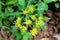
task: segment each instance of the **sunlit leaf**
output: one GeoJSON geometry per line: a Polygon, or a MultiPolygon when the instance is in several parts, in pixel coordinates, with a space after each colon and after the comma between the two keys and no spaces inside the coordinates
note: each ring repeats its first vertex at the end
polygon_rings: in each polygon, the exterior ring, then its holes
{"type": "Polygon", "coordinates": [[[60,5],[59,3],[55,3],[55,7],[58,8],[60,7],[59,5],[60,5]]]}
{"type": "Polygon", "coordinates": [[[42,2],[41,2],[37,4],[38,8],[37,7],[38,13],[43,15],[44,11],[44,10],[48,10],[48,5],[42,2]]]}
{"type": "Polygon", "coordinates": [[[9,5],[14,4],[18,1],[16,0],[7,0],[6,4],[9,5]]]}
{"type": "Polygon", "coordinates": [[[38,5],[38,10],[48,10],[48,5],[42,2],[38,3],[37,7],[38,5]]]}
{"type": "Polygon", "coordinates": [[[29,40],[27,39],[32,38],[32,36],[28,31],[26,34],[26,35],[23,36],[23,40],[29,40]]]}
{"type": "Polygon", "coordinates": [[[56,2],[58,0],[43,0],[45,3],[56,2]]]}

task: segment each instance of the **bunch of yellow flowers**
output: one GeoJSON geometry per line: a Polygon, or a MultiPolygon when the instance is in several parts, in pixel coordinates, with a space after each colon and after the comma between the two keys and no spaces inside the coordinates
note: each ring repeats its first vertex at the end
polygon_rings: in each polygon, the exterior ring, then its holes
{"type": "MultiPolygon", "coordinates": [[[[27,27],[23,25],[26,24],[26,25],[32,25],[32,24],[36,26],[32,27],[32,30],[30,30],[30,33],[34,36],[36,36],[38,32],[38,30],[37,30],[40,27],[40,24],[43,22],[43,16],[39,16],[38,19],[35,14],[33,15],[31,14],[31,16],[29,17],[29,19],[24,19],[24,22],[21,22],[22,19],[19,17],[16,19],[15,24],[18,28],[22,29],[23,31],[26,31],[27,30],[27,27]],[[34,24],[33,24],[33,22],[34,20],[37,20],[34,22],[34,24]],[[30,18],[32,18],[30,19],[30,18]],[[31,19],[32,19],[32,20],[31,19]]],[[[28,6],[28,9],[25,9],[25,10],[24,9],[22,13],[25,15],[28,14],[29,12],[33,12],[35,9],[34,5],[30,5],[30,6],[28,6]]],[[[37,14],[37,13],[36,14],[37,14]]],[[[25,17],[26,18],[26,17],[25,17]]]]}
{"type": "Polygon", "coordinates": [[[20,22],[21,22],[21,18],[19,17],[18,17],[15,22],[16,27],[17,27],[23,30],[24,31],[28,29],[26,27],[21,25],[20,22]]]}
{"type": "Polygon", "coordinates": [[[34,29],[30,30],[31,34],[34,36],[38,35],[36,34],[38,33],[36,28],[32,28],[34,29]]]}
{"type": "Polygon", "coordinates": [[[33,12],[35,9],[34,5],[30,5],[28,8],[28,9],[23,10],[23,14],[26,14],[30,12],[33,12]]]}

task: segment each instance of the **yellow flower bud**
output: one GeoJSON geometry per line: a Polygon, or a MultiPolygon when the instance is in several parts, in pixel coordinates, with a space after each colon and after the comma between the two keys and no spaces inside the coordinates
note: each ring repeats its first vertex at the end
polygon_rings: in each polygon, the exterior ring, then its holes
{"type": "Polygon", "coordinates": [[[31,15],[31,19],[34,20],[36,18],[35,15],[31,15]]]}
{"type": "Polygon", "coordinates": [[[15,24],[18,28],[22,28],[22,27],[21,23],[20,25],[21,19],[19,16],[15,22],[15,24]]]}
{"type": "Polygon", "coordinates": [[[39,21],[42,21],[43,19],[43,17],[41,15],[39,18],[39,21]]]}
{"type": "Polygon", "coordinates": [[[25,24],[29,25],[30,24],[33,22],[30,20],[26,20],[25,24]]]}
{"type": "Polygon", "coordinates": [[[34,5],[30,5],[29,7],[29,11],[33,12],[35,9],[34,5]]]}
{"type": "Polygon", "coordinates": [[[35,23],[35,24],[37,28],[40,26],[38,22],[35,23]]]}
{"type": "Polygon", "coordinates": [[[23,26],[22,29],[24,31],[28,30],[27,29],[26,26],[23,26]]]}
{"type": "Polygon", "coordinates": [[[34,36],[38,35],[37,34],[37,29],[35,28],[34,27],[31,31],[30,29],[30,33],[34,36]]]}
{"type": "Polygon", "coordinates": [[[23,14],[27,14],[29,12],[27,10],[23,10],[23,14]]]}

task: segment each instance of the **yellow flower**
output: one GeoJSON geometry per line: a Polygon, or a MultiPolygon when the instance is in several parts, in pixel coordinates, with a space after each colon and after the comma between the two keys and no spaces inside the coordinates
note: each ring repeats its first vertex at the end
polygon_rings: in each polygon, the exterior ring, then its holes
{"type": "Polygon", "coordinates": [[[23,14],[27,14],[29,12],[27,10],[23,10],[23,14]]]}
{"type": "Polygon", "coordinates": [[[31,19],[34,20],[36,18],[35,15],[31,15],[31,19]]]}
{"type": "Polygon", "coordinates": [[[34,36],[38,35],[37,34],[37,29],[35,28],[34,27],[31,31],[30,29],[30,33],[34,36]]]}
{"type": "Polygon", "coordinates": [[[22,28],[22,27],[21,23],[20,25],[21,19],[19,16],[15,22],[15,24],[18,28],[22,28]]]}
{"type": "Polygon", "coordinates": [[[29,7],[29,11],[33,12],[35,9],[34,5],[30,5],[29,7]]]}
{"type": "Polygon", "coordinates": [[[21,24],[17,24],[16,26],[21,29],[22,27],[22,25],[21,24]]]}
{"type": "Polygon", "coordinates": [[[25,24],[29,25],[30,24],[33,22],[30,20],[26,20],[25,24]]]}
{"type": "Polygon", "coordinates": [[[39,18],[39,21],[42,21],[43,19],[43,17],[41,15],[39,18]]]}
{"type": "Polygon", "coordinates": [[[40,26],[38,22],[35,23],[35,24],[37,28],[40,26]]]}
{"type": "Polygon", "coordinates": [[[26,26],[23,26],[22,29],[23,31],[27,30],[26,26]]]}
{"type": "Polygon", "coordinates": [[[21,18],[19,16],[16,21],[16,22],[20,22],[21,20],[21,18]]]}

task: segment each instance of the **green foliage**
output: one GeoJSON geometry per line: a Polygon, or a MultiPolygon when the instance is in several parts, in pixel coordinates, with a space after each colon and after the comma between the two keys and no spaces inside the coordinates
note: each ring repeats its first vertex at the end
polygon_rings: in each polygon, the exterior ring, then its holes
{"type": "Polygon", "coordinates": [[[24,9],[25,5],[25,0],[18,0],[18,5],[22,6],[24,9]]]}
{"type": "Polygon", "coordinates": [[[14,4],[18,1],[16,0],[7,0],[6,4],[9,5],[14,4]]]}
{"type": "Polygon", "coordinates": [[[0,39],[1,40],[2,40],[1,36],[0,39]]]}
{"type": "MultiPolygon", "coordinates": [[[[43,16],[45,10],[46,12],[48,9],[48,3],[52,2],[56,2],[58,0],[44,0],[40,2],[39,2],[36,0],[8,0],[4,1],[0,0],[0,28],[5,28],[10,29],[6,31],[8,32],[12,32],[12,33],[16,38],[16,40],[28,40],[29,38],[33,38],[34,35],[35,37],[38,33],[38,28],[41,28],[43,31],[46,27],[45,21],[48,21],[50,18],[43,16]],[[27,28],[32,28],[30,29],[27,28]]],[[[55,5],[58,9],[59,5],[59,4],[55,4],[55,5]]]]}
{"type": "Polygon", "coordinates": [[[48,10],[48,5],[43,2],[41,2],[37,4],[38,8],[37,8],[39,15],[45,14],[43,13],[45,12],[43,11],[48,10]]]}
{"type": "Polygon", "coordinates": [[[44,0],[45,3],[56,2],[58,0],[44,0]]]}
{"type": "Polygon", "coordinates": [[[55,7],[58,8],[60,7],[59,5],[60,5],[59,3],[55,3],[55,7]]]}

